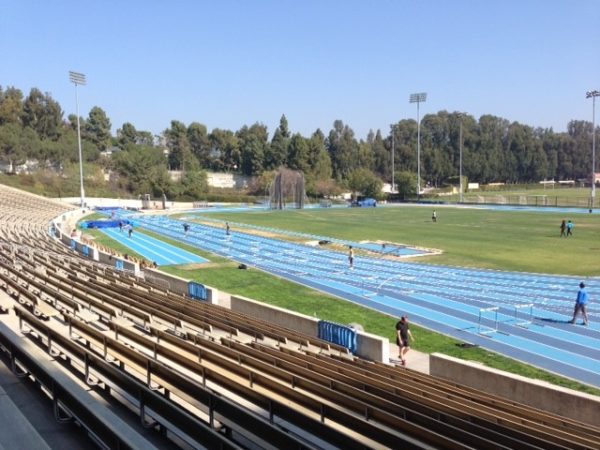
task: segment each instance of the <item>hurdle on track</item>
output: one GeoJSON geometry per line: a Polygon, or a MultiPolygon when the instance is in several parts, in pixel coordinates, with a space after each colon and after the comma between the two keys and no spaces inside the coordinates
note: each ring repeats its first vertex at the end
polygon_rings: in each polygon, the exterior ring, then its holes
{"type": "Polygon", "coordinates": [[[533,309],[534,303],[529,303],[527,304],[514,304],[514,325],[517,326],[526,327],[532,324],[533,316],[533,309]],[[525,309],[529,307],[528,319],[523,319],[519,320],[518,315],[518,309],[525,309]]]}
{"type": "Polygon", "coordinates": [[[499,306],[483,308],[479,309],[478,328],[478,334],[492,334],[498,332],[498,314],[499,306]],[[484,314],[489,312],[490,313],[494,313],[494,327],[482,326],[481,322],[484,314]]]}

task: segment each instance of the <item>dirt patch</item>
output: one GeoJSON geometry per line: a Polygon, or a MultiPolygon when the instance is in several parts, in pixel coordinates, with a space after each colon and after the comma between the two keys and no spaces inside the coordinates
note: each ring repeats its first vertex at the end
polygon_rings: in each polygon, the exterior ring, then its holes
{"type": "Polygon", "coordinates": [[[212,268],[221,268],[230,266],[234,268],[235,264],[229,263],[213,263],[209,262],[207,263],[195,263],[182,265],[178,266],[179,269],[184,270],[198,270],[212,268]]]}

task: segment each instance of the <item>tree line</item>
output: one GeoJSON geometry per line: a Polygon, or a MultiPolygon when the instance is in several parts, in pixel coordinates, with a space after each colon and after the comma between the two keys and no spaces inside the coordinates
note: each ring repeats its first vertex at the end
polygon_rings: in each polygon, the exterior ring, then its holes
{"type": "MultiPolygon", "coordinates": [[[[333,194],[344,188],[370,195],[377,195],[383,183],[392,180],[392,152],[394,156],[395,178],[403,194],[414,194],[417,167],[417,122],[413,119],[402,119],[383,130],[370,131],[366,139],[358,139],[349,125],[337,119],[327,134],[318,129],[308,137],[291,132],[285,114],[271,136],[266,126],[260,123],[245,125],[236,131],[217,128],[210,131],[202,123],[194,122],[188,125],[174,119],[159,137],[138,129],[130,122],[124,123],[112,136],[110,119],[101,107],[95,105],[85,118],[80,118],[84,162],[114,173],[121,187],[133,193],[146,193],[198,196],[207,189],[205,171],[227,171],[257,177],[256,191],[260,191],[279,167],[304,171],[309,192],[315,195],[333,194]],[[172,183],[167,170],[180,170],[184,173],[180,183],[172,183]],[[101,158],[101,152],[109,148],[120,149],[111,159],[101,158]]],[[[483,115],[478,119],[466,113],[441,111],[423,116],[421,123],[421,183],[438,187],[458,182],[460,149],[462,144],[463,175],[473,182],[531,183],[546,179],[562,180],[588,178],[591,166],[592,123],[585,121],[570,121],[565,132],[555,132],[550,128],[536,128],[492,115],[483,115]]],[[[71,114],[65,119],[61,106],[50,95],[34,87],[26,97],[17,87],[0,87],[0,157],[4,163],[15,165],[34,158],[45,167],[60,172],[67,166],[78,163],[77,117],[71,114]]]]}

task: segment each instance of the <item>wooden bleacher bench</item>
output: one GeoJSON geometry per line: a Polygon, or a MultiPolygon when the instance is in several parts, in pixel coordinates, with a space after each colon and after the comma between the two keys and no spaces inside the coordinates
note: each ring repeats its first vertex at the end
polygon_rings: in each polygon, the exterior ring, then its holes
{"type": "MultiPolygon", "coordinates": [[[[49,380],[54,384],[46,386],[47,390],[52,390],[54,385],[60,388],[55,391],[61,393],[59,398],[59,394],[51,394],[67,406],[69,413],[74,415],[79,422],[90,432],[103,434],[100,437],[102,444],[106,446],[110,443],[120,448],[130,448],[157,449],[154,445],[103,404],[95,400],[93,396],[58,368],[47,355],[30,342],[24,341],[5,325],[0,323],[0,339],[4,345],[11,345],[12,351],[17,353],[20,361],[26,365],[28,371],[32,372],[37,380],[49,380]]],[[[21,441],[19,448],[27,444],[21,441]]],[[[8,448],[18,448],[12,446],[8,448]]]]}
{"type": "Polygon", "coordinates": [[[111,319],[111,322],[121,327],[132,328],[136,324],[130,320],[124,317],[120,316],[116,316],[111,319]]]}
{"type": "Polygon", "coordinates": [[[148,323],[150,330],[155,329],[153,330],[163,331],[163,332],[169,329],[169,327],[160,322],[153,318],[153,316],[150,316],[150,320],[148,323]]]}
{"type": "Polygon", "coordinates": [[[13,303],[9,300],[5,298],[0,298],[0,314],[7,314],[12,307],[13,307],[13,303]]]}
{"type": "Polygon", "coordinates": [[[87,323],[95,322],[99,320],[99,315],[91,311],[86,309],[80,308],[76,313],[76,317],[80,318],[83,321],[87,323]]]}
{"type": "Polygon", "coordinates": [[[50,319],[50,318],[58,315],[61,313],[57,309],[42,301],[40,301],[35,305],[34,310],[34,314],[46,320],[50,319]]]}

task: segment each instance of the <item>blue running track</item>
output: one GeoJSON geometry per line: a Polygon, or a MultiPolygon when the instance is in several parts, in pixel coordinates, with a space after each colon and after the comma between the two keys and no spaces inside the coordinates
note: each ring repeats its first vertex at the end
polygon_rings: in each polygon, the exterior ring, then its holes
{"type": "Polygon", "coordinates": [[[114,228],[103,228],[99,230],[151,261],[155,261],[159,265],[174,265],[179,264],[202,263],[207,262],[207,260],[197,255],[149,236],[136,230],[135,229],[130,239],[126,230],[122,232],[114,228]]]}

